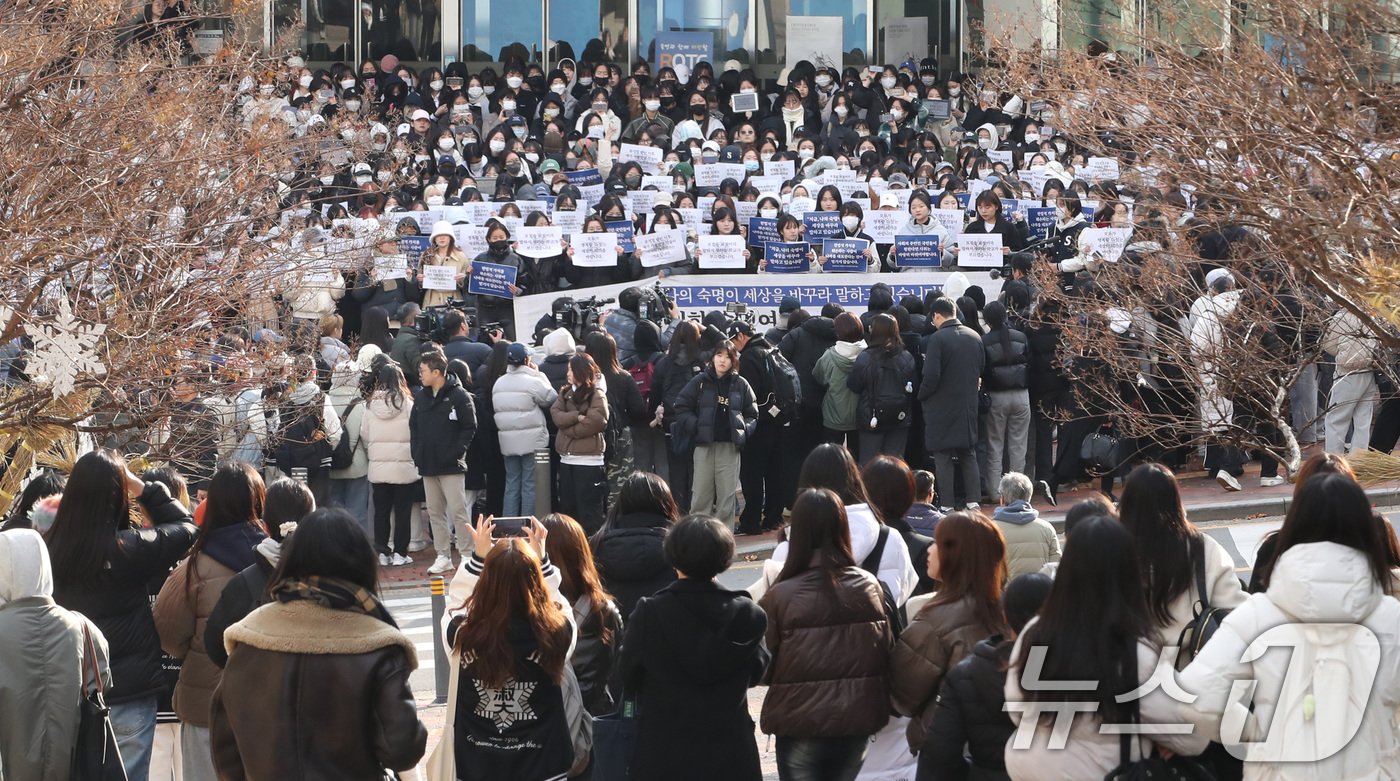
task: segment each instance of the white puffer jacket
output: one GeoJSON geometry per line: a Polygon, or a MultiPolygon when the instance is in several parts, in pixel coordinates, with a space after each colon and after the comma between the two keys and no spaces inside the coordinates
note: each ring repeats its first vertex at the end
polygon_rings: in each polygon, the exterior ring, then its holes
{"type": "Polygon", "coordinates": [[[500,449],[504,456],[521,456],[549,446],[549,438],[544,411],[559,397],[542,372],[525,366],[509,366],[506,374],[498,379],[492,390],[493,416],[499,432],[500,449]]]}
{"type": "MultiPolygon", "coordinates": [[[[895,602],[902,606],[909,598],[917,585],[918,575],[914,567],[904,538],[891,527],[877,569],[877,579],[888,587],[895,602]]],[[[846,510],[853,557],[858,566],[874,552],[882,526],[867,504],[847,505],[846,510]]],[[[757,602],[780,574],[788,553],[788,543],[785,539],[777,545],[764,565],[760,579],[748,589],[752,599],[757,602]]]]}
{"type": "Polygon", "coordinates": [[[1365,556],[1356,549],[1329,542],[1295,545],[1278,558],[1267,593],[1255,594],[1228,616],[1214,636],[1179,678],[1186,691],[1198,696],[1192,703],[1177,705],[1181,717],[1198,725],[1197,732],[1218,741],[1224,731],[1228,743],[1249,742],[1245,780],[1331,781],[1400,779],[1400,732],[1394,723],[1400,700],[1400,603],[1388,596],[1372,576],[1365,556]]]}
{"type": "MultiPolygon", "coordinates": [[[[1208,600],[1213,608],[1234,609],[1244,603],[1248,596],[1241,584],[1231,555],[1222,545],[1209,535],[1202,533],[1205,564],[1204,571],[1208,600]]],[[[1198,598],[1193,569],[1187,588],[1170,605],[1171,622],[1157,629],[1159,642],[1164,645],[1176,645],[1183,631],[1193,620],[1198,598]]]]}
{"type": "Polygon", "coordinates": [[[366,413],[361,420],[361,436],[367,447],[369,462],[367,475],[370,483],[407,484],[415,482],[420,478],[411,453],[409,418],[413,405],[411,397],[405,394],[401,408],[395,408],[386,398],[382,392],[375,392],[367,405],[366,413]]]}

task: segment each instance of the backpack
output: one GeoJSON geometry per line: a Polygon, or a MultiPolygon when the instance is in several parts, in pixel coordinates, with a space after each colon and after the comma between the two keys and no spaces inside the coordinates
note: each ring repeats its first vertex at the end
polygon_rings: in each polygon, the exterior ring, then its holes
{"type": "Polygon", "coordinates": [[[282,431],[276,451],[275,464],[289,476],[294,468],[313,470],[330,467],[333,449],[325,434],[321,417],[322,399],[318,394],[316,401],[308,405],[291,405],[282,416],[293,418],[282,431]]]}
{"type": "Polygon", "coordinates": [[[880,562],[891,530],[890,527],[882,525],[874,548],[868,556],[861,562],[860,567],[864,570],[875,576],[880,586],[884,611],[893,635],[897,639],[907,625],[907,618],[902,609],[896,602],[888,585],[879,580],[878,574],[880,562]]]}
{"type": "Polygon", "coordinates": [[[867,385],[867,391],[870,397],[871,417],[862,423],[867,430],[884,430],[908,424],[911,412],[912,380],[901,380],[896,362],[897,357],[884,354],[872,354],[867,385]]]}
{"type": "MultiPolygon", "coordinates": [[[[348,468],[353,464],[355,448],[351,444],[351,433],[348,425],[343,425],[341,434],[331,454],[330,469],[342,470],[348,468]]],[[[353,410],[361,403],[362,399],[356,398],[347,406],[342,419],[348,421],[353,410]]]]}
{"type": "Polygon", "coordinates": [[[650,361],[642,361],[626,369],[637,384],[644,399],[649,399],[655,370],[655,364],[650,361]]]}
{"type": "Polygon", "coordinates": [[[1183,670],[1190,661],[1197,655],[1219,628],[1231,610],[1211,606],[1205,577],[1204,542],[1202,536],[1198,535],[1190,539],[1190,550],[1198,599],[1193,618],[1183,630],[1178,640],[1178,653],[1176,664],[1177,670],[1183,670]]]}
{"type": "Polygon", "coordinates": [[[769,384],[769,394],[761,405],[765,413],[769,415],[777,422],[786,424],[798,419],[802,400],[802,391],[797,369],[774,347],[766,353],[764,360],[765,371],[769,384]]]}

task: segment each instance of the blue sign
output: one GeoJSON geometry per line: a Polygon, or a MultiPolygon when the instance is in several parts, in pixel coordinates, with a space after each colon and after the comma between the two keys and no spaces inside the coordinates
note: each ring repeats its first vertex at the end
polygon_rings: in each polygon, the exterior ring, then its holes
{"type": "Polygon", "coordinates": [[[1081,211],[1086,221],[1093,223],[1094,208],[1087,206],[1081,206],[1081,211]]]}
{"type": "Polygon", "coordinates": [[[1027,221],[1029,228],[1029,235],[1037,239],[1045,238],[1056,221],[1056,207],[1036,207],[1027,209],[1027,221]]]}
{"type": "Polygon", "coordinates": [[[765,250],[766,271],[770,273],[798,273],[810,271],[809,258],[810,246],[805,242],[786,243],[777,241],[766,243],[765,250]]]}
{"type": "Polygon", "coordinates": [[[821,246],[824,239],[843,233],[841,222],[841,214],[837,212],[807,212],[803,217],[803,222],[807,239],[814,246],[821,246]]]}
{"type": "Polygon", "coordinates": [[[941,244],[938,236],[926,235],[920,235],[900,236],[896,235],[894,243],[895,258],[897,265],[902,268],[909,267],[916,267],[937,268],[941,266],[941,244]]]}
{"type": "Polygon", "coordinates": [[[596,185],[603,185],[603,180],[601,174],[597,168],[589,168],[588,169],[572,170],[566,170],[564,173],[570,183],[578,187],[582,187],[596,185]]]}
{"type": "Polygon", "coordinates": [[[431,240],[429,236],[418,235],[414,236],[401,236],[398,241],[398,252],[406,256],[408,268],[415,269],[419,266],[422,255],[428,250],[431,240]]]}
{"type": "Polygon", "coordinates": [[[749,221],[749,227],[748,242],[749,246],[759,248],[765,247],[768,243],[781,242],[781,236],[778,231],[776,218],[752,217],[749,221]]]}
{"type": "MultiPolygon", "coordinates": [[[[777,308],[785,296],[793,296],[799,299],[808,311],[818,311],[824,303],[833,302],[846,307],[864,307],[868,305],[871,282],[869,278],[858,279],[836,275],[810,275],[802,278],[793,277],[791,284],[699,285],[676,285],[668,288],[667,292],[680,308],[688,310],[706,310],[724,307],[727,302],[739,302],[753,308],[777,308]]],[[[942,292],[944,280],[913,282],[905,280],[909,275],[896,274],[882,277],[892,288],[896,301],[908,294],[922,299],[930,292],[942,292]]]]}
{"type": "Polygon", "coordinates": [[[477,261],[472,264],[472,272],[469,276],[468,293],[509,299],[513,299],[514,295],[509,286],[516,285],[517,267],[477,261]]]}
{"type": "Polygon", "coordinates": [[[826,261],[823,267],[826,272],[863,273],[867,271],[868,261],[864,253],[870,244],[862,239],[825,239],[822,246],[822,253],[826,261]]]}
{"type": "Polygon", "coordinates": [[[714,63],[714,34],[707,32],[702,33],[690,32],[657,32],[655,40],[656,61],[654,66],[657,71],[667,67],[675,68],[679,71],[692,72],[697,64],[702,61],[714,63]]]}
{"type": "Polygon", "coordinates": [[[624,252],[631,252],[635,249],[634,244],[635,224],[627,220],[619,220],[621,221],[606,222],[605,225],[606,230],[617,235],[618,246],[622,248],[624,252]]]}
{"type": "Polygon", "coordinates": [[[961,192],[953,194],[964,210],[968,210],[970,208],[971,198],[970,194],[966,192],[961,192]]]}

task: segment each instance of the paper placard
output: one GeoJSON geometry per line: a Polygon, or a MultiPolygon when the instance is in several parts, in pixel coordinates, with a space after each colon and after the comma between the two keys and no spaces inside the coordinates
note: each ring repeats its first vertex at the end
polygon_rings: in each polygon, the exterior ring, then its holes
{"type": "Polygon", "coordinates": [[[581,209],[572,210],[556,211],[552,218],[554,223],[560,230],[564,236],[571,236],[582,232],[582,227],[588,213],[581,209]]]}
{"type": "Polygon", "coordinates": [[[820,175],[819,181],[823,186],[837,184],[843,182],[855,182],[858,178],[857,171],[849,169],[833,169],[827,171],[820,175]]]}
{"type": "Polygon", "coordinates": [[[699,164],[695,170],[696,186],[718,188],[724,179],[729,178],[742,182],[745,175],[745,170],[742,164],[728,163],[699,164]]]}
{"type": "Polygon", "coordinates": [[[984,181],[979,179],[969,179],[966,184],[968,189],[966,193],[970,201],[975,201],[975,198],[982,193],[991,189],[991,185],[984,181]]]}
{"type": "Polygon", "coordinates": [[[656,203],[658,192],[654,191],[635,191],[630,194],[630,212],[636,214],[647,214],[651,213],[656,203]]]}
{"type": "Polygon", "coordinates": [[[631,252],[635,249],[633,241],[635,230],[635,225],[631,221],[625,220],[605,222],[606,230],[617,235],[618,239],[617,244],[622,247],[625,252],[631,252]]]}
{"type": "Polygon", "coordinates": [[[618,261],[618,235],[610,231],[600,233],[577,233],[571,237],[571,245],[573,249],[572,265],[585,268],[599,268],[616,266],[618,261]]]}
{"type": "Polygon", "coordinates": [[[660,192],[669,192],[673,190],[674,186],[672,177],[668,175],[644,175],[642,180],[641,189],[646,190],[653,187],[660,192]]]}
{"type": "Polygon", "coordinates": [[[789,160],[767,160],[763,162],[763,172],[766,177],[781,177],[785,181],[795,177],[795,169],[796,165],[795,161],[789,160]]]}
{"type": "Polygon", "coordinates": [[[697,229],[706,222],[704,216],[708,213],[703,210],[698,208],[683,208],[675,210],[680,216],[683,223],[688,227],[697,229]]]}
{"type": "Polygon", "coordinates": [[[604,183],[600,171],[595,168],[586,168],[588,169],[569,170],[563,171],[571,184],[580,187],[599,185],[604,183]]]}
{"type": "Polygon", "coordinates": [[[909,235],[907,236],[896,236],[894,240],[895,262],[901,268],[910,267],[937,268],[941,266],[941,244],[939,238],[933,235],[909,235]]]}
{"type": "Polygon", "coordinates": [[[518,270],[513,266],[480,262],[473,264],[473,270],[470,279],[468,293],[511,299],[515,297],[508,287],[516,284],[518,270]]]}
{"type": "Polygon", "coordinates": [[[516,205],[523,217],[527,217],[532,213],[538,211],[548,216],[552,209],[549,203],[545,201],[517,201],[516,205]]]}
{"type": "Polygon", "coordinates": [[[961,209],[933,209],[931,213],[933,219],[937,220],[944,228],[950,240],[960,235],[965,224],[965,212],[961,209]]]}
{"type": "Polygon", "coordinates": [[[865,183],[855,180],[837,182],[832,184],[840,194],[843,200],[850,200],[855,193],[866,191],[865,183]]]}
{"type": "Polygon", "coordinates": [[[743,254],[745,247],[745,239],[740,235],[701,235],[698,240],[699,260],[699,267],[703,269],[745,269],[747,264],[743,254]]]}
{"type": "Polygon", "coordinates": [[[775,194],[780,193],[784,184],[787,180],[780,176],[765,175],[751,177],[749,181],[760,194],[775,194]]]}
{"type": "Polygon", "coordinates": [[[302,286],[315,288],[316,287],[328,288],[333,286],[335,275],[335,271],[322,269],[320,270],[311,270],[303,272],[300,276],[302,286]]]}
{"type": "Polygon", "coordinates": [[[406,257],[409,268],[417,268],[421,261],[421,256],[426,252],[430,245],[430,238],[425,235],[422,236],[401,236],[398,241],[399,253],[406,257]]]}
{"type": "Polygon", "coordinates": [[[998,268],[1004,265],[1005,260],[1002,251],[1002,234],[972,234],[964,233],[959,238],[959,251],[957,263],[961,267],[984,268],[998,268]]]}
{"type": "Polygon", "coordinates": [[[741,224],[745,224],[750,220],[758,216],[758,205],[756,201],[734,201],[734,208],[736,220],[741,224]]]}
{"type": "Polygon", "coordinates": [[[879,244],[892,244],[897,231],[908,221],[908,215],[899,211],[886,211],[878,210],[865,213],[865,232],[879,244]]]}
{"type": "Polygon", "coordinates": [[[655,173],[659,171],[663,157],[663,150],[659,147],[649,147],[626,143],[622,143],[616,162],[620,164],[634,161],[640,165],[644,173],[655,173]]]}
{"type": "Polygon", "coordinates": [[[1089,157],[1082,173],[1083,178],[1088,179],[1092,183],[1119,179],[1120,174],[1119,161],[1115,158],[1105,157],[1089,157]]]}
{"type": "Polygon", "coordinates": [[[414,211],[395,214],[401,219],[407,217],[416,221],[418,225],[421,234],[426,235],[430,233],[433,225],[437,220],[440,215],[432,210],[414,211]]]}
{"type": "MultiPolygon", "coordinates": [[[[447,291],[453,291],[457,289],[456,275],[457,269],[451,266],[425,266],[421,271],[423,278],[423,286],[424,290],[447,291]]],[[[474,269],[484,264],[473,264],[474,269]]]]}
{"type": "Polygon", "coordinates": [[[927,112],[927,120],[941,122],[950,118],[951,114],[951,101],[947,100],[924,100],[923,105],[927,112]]]}
{"type": "Polygon", "coordinates": [[[1080,247],[1088,247],[1091,253],[1098,253],[1105,261],[1116,262],[1121,258],[1132,231],[1124,228],[1086,228],[1080,234],[1079,241],[1080,247]]]}
{"type": "Polygon", "coordinates": [[[1056,222],[1056,207],[1034,207],[1027,209],[1027,222],[1029,229],[1029,236],[1038,239],[1046,238],[1056,222]]]}
{"type": "Polygon", "coordinates": [[[986,152],[988,157],[993,163],[1000,162],[1006,165],[1009,170],[1013,165],[1013,153],[1009,150],[990,150],[986,152]]]}
{"type": "Polygon", "coordinates": [[[374,267],[378,274],[379,279],[407,279],[408,262],[406,256],[399,254],[385,256],[375,256],[374,261],[374,267]]]}
{"type": "Polygon", "coordinates": [[[805,227],[805,234],[808,242],[815,246],[822,246],[824,240],[842,232],[841,216],[840,212],[820,212],[810,211],[803,215],[803,223],[805,227]]]}
{"type": "Polygon", "coordinates": [[[863,239],[828,239],[822,242],[822,254],[825,260],[822,269],[828,272],[849,273],[863,273],[867,271],[868,261],[864,253],[870,243],[863,239]]]}
{"type": "Polygon", "coordinates": [[[748,240],[750,246],[761,248],[770,243],[781,243],[781,238],[777,226],[777,218],[752,217],[749,221],[749,231],[748,240]]]}
{"type": "Polygon", "coordinates": [[[798,196],[791,199],[787,211],[800,219],[809,211],[816,211],[817,207],[815,200],[809,197],[798,196]]]}
{"type": "Polygon", "coordinates": [[[467,213],[467,219],[473,224],[478,226],[482,225],[492,216],[494,203],[483,201],[476,201],[463,204],[462,207],[467,213]]]}
{"type": "Polygon", "coordinates": [[[810,246],[805,242],[788,243],[777,241],[766,243],[765,250],[765,270],[769,273],[800,273],[810,270],[809,256],[810,246]]]}
{"type": "Polygon", "coordinates": [[[517,254],[527,257],[536,258],[545,258],[558,256],[562,251],[563,232],[558,226],[522,227],[517,236],[518,245],[516,249],[517,254]]]}
{"type": "Polygon", "coordinates": [[[487,230],[485,226],[463,225],[454,227],[454,231],[459,247],[468,258],[474,258],[488,251],[489,245],[486,238],[487,230]]]}
{"type": "Polygon", "coordinates": [[[654,267],[686,260],[684,231],[672,229],[636,236],[634,240],[641,263],[644,267],[654,267]]]}

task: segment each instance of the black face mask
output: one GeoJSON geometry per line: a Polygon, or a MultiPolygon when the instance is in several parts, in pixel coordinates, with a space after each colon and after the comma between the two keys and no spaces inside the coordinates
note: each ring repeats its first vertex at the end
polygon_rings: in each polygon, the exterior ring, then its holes
{"type": "Polygon", "coordinates": [[[521,165],[518,163],[511,163],[506,166],[506,172],[513,176],[519,176],[521,172],[521,165]]]}
{"type": "Polygon", "coordinates": [[[509,241],[505,240],[498,240],[489,242],[489,250],[491,254],[499,257],[506,255],[509,251],[509,241]]]}
{"type": "Polygon", "coordinates": [[[703,116],[706,112],[707,107],[703,104],[696,104],[691,106],[691,114],[698,117],[703,116]]]}
{"type": "Polygon", "coordinates": [[[625,177],[625,182],[630,189],[636,189],[641,185],[642,177],[635,175],[630,175],[625,177]]]}

